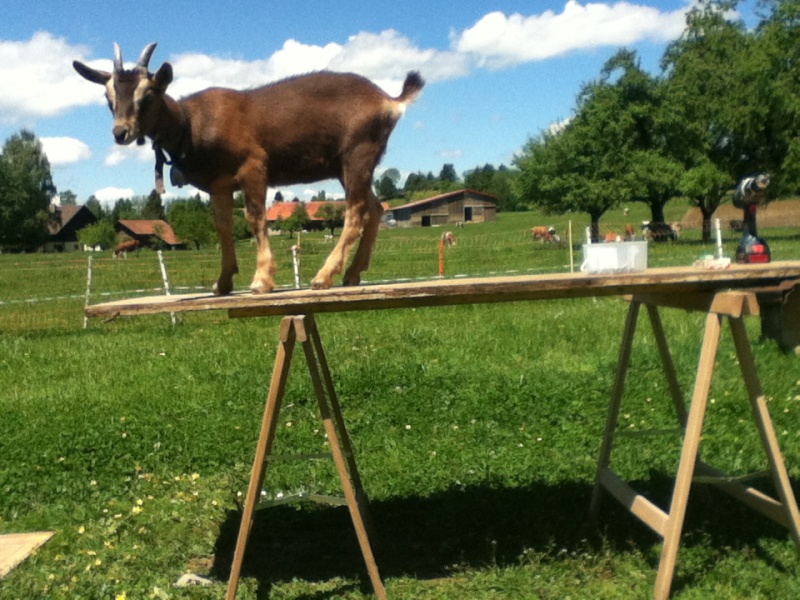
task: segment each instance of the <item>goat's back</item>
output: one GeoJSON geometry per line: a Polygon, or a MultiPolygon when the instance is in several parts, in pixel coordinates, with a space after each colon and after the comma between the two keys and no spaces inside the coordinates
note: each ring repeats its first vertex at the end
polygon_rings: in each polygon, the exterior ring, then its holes
{"type": "Polygon", "coordinates": [[[192,136],[195,149],[201,151],[203,147],[251,148],[254,144],[265,151],[271,185],[284,185],[341,176],[342,165],[355,148],[374,147],[363,154],[374,154],[376,164],[385,149],[390,134],[409,99],[391,97],[370,81],[358,75],[328,72],[319,72],[291,78],[251,90],[239,91],[221,88],[212,88],[185,98],[181,102],[192,116],[192,136]]]}

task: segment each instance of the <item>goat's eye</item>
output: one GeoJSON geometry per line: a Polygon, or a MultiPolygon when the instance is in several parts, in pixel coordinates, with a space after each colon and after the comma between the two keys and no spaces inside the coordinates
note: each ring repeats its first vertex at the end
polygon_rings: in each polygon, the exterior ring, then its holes
{"type": "Polygon", "coordinates": [[[150,91],[145,92],[140,101],[139,106],[140,111],[147,110],[151,106],[153,101],[155,98],[155,93],[150,91]]]}

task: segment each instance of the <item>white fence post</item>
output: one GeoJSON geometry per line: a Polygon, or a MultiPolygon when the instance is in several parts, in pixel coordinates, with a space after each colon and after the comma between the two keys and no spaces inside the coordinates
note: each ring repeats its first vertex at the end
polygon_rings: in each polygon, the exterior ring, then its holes
{"type": "Polygon", "coordinates": [[[291,248],[293,265],[294,273],[295,289],[300,289],[300,248],[301,250],[300,241],[300,236],[298,233],[298,243],[291,248]]]}
{"type": "MultiPolygon", "coordinates": [[[[85,297],[85,309],[89,306],[90,299],[90,295],[92,279],[92,258],[93,258],[90,254],[88,258],[87,275],[87,281],[85,297]]],[[[83,327],[85,330],[88,326],[88,318],[84,310],[83,327]]]]}
{"type": "MultiPolygon", "coordinates": [[[[158,250],[157,253],[160,265],[165,292],[166,295],[171,295],[171,294],[168,276],[165,264],[163,258],[162,250],[158,250]]],[[[171,312],[170,314],[172,325],[175,326],[176,324],[176,317],[174,312],[171,312]]]]}

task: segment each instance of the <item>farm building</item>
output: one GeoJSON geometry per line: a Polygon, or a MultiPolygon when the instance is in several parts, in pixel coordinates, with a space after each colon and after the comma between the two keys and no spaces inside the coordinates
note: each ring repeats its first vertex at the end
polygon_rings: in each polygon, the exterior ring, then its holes
{"type": "Polygon", "coordinates": [[[114,228],[118,235],[139,241],[142,246],[156,248],[160,247],[168,249],[185,249],[187,245],[176,236],[171,227],[166,221],[160,220],[120,220],[115,223],[114,228]]]}
{"type": "Polygon", "coordinates": [[[495,219],[497,210],[497,197],[491,194],[467,189],[463,189],[420,200],[390,209],[386,216],[387,220],[394,220],[399,227],[423,226],[422,227],[462,223],[491,221],[495,219]]]}
{"type": "Polygon", "coordinates": [[[50,217],[48,225],[49,233],[49,239],[41,249],[45,252],[56,252],[75,251],[80,249],[77,233],[80,229],[93,224],[97,221],[97,217],[85,206],[63,205],[50,205],[50,217]]]}
{"type": "MultiPolygon", "coordinates": [[[[304,228],[308,230],[320,230],[324,229],[324,218],[318,215],[321,208],[327,204],[344,209],[345,201],[339,201],[331,202],[325,201],[314,201],[302,203],[307,212],[309,219],[304,228]]],[[[291,217],[299,203],[297,202],[278,202],[272,204],[267,211],[266,220],[271,228],[277,220],[285,220],[291,217]]],[[[388,203],[383,203],[384,210],[388,210],[388,203]]]]}

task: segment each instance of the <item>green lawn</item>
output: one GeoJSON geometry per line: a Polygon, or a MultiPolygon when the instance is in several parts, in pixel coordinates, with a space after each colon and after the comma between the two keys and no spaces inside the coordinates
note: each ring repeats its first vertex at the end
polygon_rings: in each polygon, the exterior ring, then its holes
{"type": "MultiPolygon", "coordinates": [[[[650,598],[660,552],[660,540],[609,498],[596,525],[587,521],[587,509],[626,308],[624,301],[609,298],[327,315],[317,317],[360,466],[378,536],[377,560],[391,598],[650,598]]],[[[224,313],[183,314],[175,328],[166,315],[83,324],[86,255],[0,255],[0,532],[56,530],[48,544],[0,582],[0,599],[219,598],[223,596],[276,345],[278,318],[229,320],[224,313]],[[178,589],[172,585],[186,571],[212,575],[213,586],[178,589]]],[[[785,530],[713,490],[698,485],[692,495],[673,589],[678,598],[794,598],[800,586],[800,559],[785,530]]],[[[345,508],[285,505],[259,511],[249,547],[239,598],[313,599],[369,597],[369,587],[345,508]]],[[[568,271],[569,247],[533,244],[527,235],[533,224],[552,224],[564,232],[569,218],[518,212],[456,230],[457,245],[446,252],[446,276],[568,271]]],[[[723,339],[702,448],[705,461],[736,474],[766,469],[727,332],[723,339]]],[[[758,319],[747,322],[765,392],[795,488],[800,477],[800,368],[798,359],[759,339],[758,319]]],[[[649,324],[641,322],[623,406],[622,425],[633,430],[673,427],[674,417],[649,324]]],[[[439,229],[381,231],[368,282],[437,276],[439,229]]],[[[614,469],[654,499],[666,504],[679,453],[678,437],[623,439],[614,454],[614,469]]],[[[308,378],[299,359],[290,379],[274,452],[320,452],[326,445],[308,378]]],[[[124,260],[94,256],[92,302],[155,292],[161,277],[154,253],[143,251],[124,260]]],[[[306,491],[336,493],[338,479],[329,461],[273,463],[265,492],[270,497],[306,491]]],[[[664,310],[664,322],[684,390],[691,390],[703,323],[702,315],[664,310]]],[[[218,272],[218,252],[210,250],[164,253],[173,287],[209,289],[218,272]]],[[[650,244],[650,266],[685,265],[714,249],[699,244],[699,232],[689,231],[678,244],[650,244]]],[[[331,244],[319,233],[302,236],[302,280],[307,285],[331,244]]],[[[775,260],[800,259],[800,234],[791,230],[766,230],[775,260]]],[[[280,285],[292,286],[290,238],[275,238],[280,285]]],[[[242,244],[237,288],[246,289],[253,268],[255,248],[242,244]]],[[[648,217],[632,212],[606,215],[609,228],[648,217]]],[[[667,219],[678,219],[687,207],[673,206],[667,219]]],[[[732,255],[737,240],[726,233],[725,248],[732,255]]],[[[582,216],[572,223],[576,232],[588,223],[582,216]]]]}

